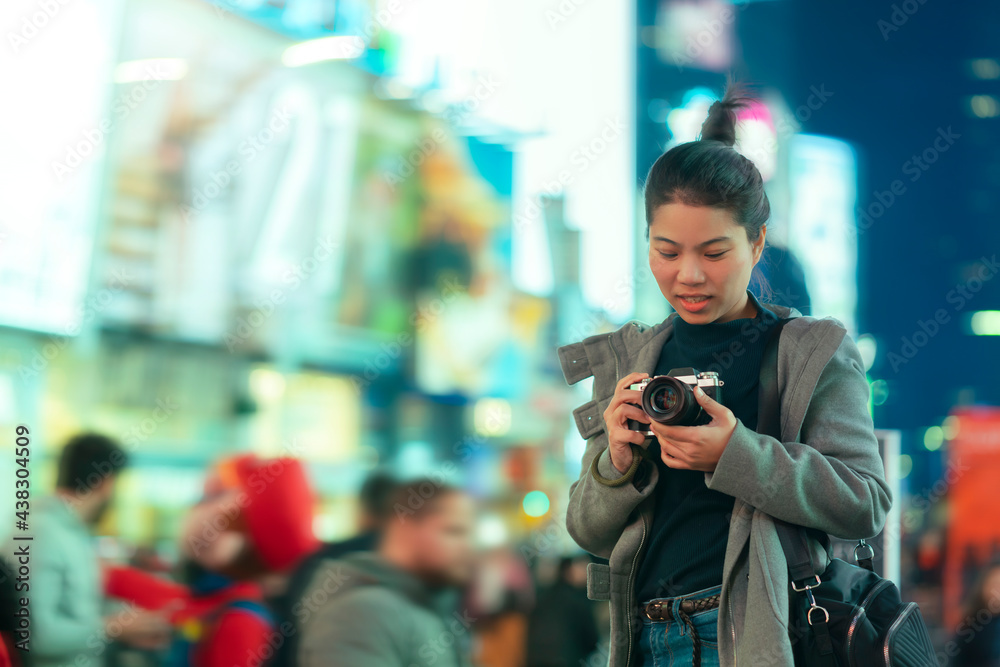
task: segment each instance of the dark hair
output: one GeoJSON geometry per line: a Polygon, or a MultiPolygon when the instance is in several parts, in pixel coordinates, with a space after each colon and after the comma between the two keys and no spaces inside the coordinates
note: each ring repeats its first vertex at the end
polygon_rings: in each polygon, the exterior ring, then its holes
{"type": "Polygon", "coordinates": [[[736,111],[747,106],[753,100],[744,96],[736,85],[730,83],[722,99],[713,103],[703,125],[700,139],[675,146],[660,156],[649,170],[644,190],[647,233],[655,212],[662,205],[676,202],[692,206],[706,206],[725,209],[731,212],[736,222],[745,228],[749,242],[755,242],[770,215],[769,201],[765,193],[761,175],[754,163],[733,148],[736,140],[736,111]]]}
{"type": "Polygon", "coordinates": [[[359,500],[362,510],[373,518],[379,521],[386,519],[391,513],[391,502],[398,484],[395,478],[386,472],[373,472],[362,484],[359,494],[359,500]]]}
{"type": "Polygon", "coordinates": [[[423,477],[398,484],[391,495],[391,513],[390,517],[402,520],[410,518],[419,520],[431,515],[437,510],[442,499],[455,493],[462,493],[462,489],[431,477],[423,477]]]}
{"type": "Polygon", "coordinates": [[[84,433],[75,436],[66,443],[60,454],[56,484],[58,488],[81,493],[89,492],[98,486],[107,478],[120,472],[128,463],[127,455],[117,442],[106,436],[94,433],[84,433]]]}

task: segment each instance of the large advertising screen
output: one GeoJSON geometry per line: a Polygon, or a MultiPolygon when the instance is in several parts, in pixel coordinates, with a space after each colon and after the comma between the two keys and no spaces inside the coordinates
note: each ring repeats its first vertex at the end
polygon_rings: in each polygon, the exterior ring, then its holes
{"type": "MultiPolygon", "coordinates": [[[[92,321],[109,293],[88,299],[95,231],[101,203],[100,188],[109,138],[128,109],[126,96],[135,92],[125,85],[112,96],[107,95],[115,60],[116,4],[89,0],[55,4],[58,14],[49,18],[36,3],[19,0],[3,7],[11,30],[5,32],[5,66],[0,67],[0,87],[11,95],[0,111],[0,142],[8,159],[0,163],[0,325],[43,331],[62,336],[75,336],[92,321]],[[15,103],[15,91],[30,91],[30,99],[15,103]]],[[[119,275],[114,285],[128,279],[119,275]]]]}

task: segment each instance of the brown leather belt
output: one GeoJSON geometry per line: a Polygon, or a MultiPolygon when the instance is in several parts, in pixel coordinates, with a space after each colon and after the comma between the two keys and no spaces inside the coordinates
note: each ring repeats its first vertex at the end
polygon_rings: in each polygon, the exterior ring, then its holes
{"type": "Polygon", "coordinates": [[[710,610],[719,607],[720,596],[718,594],[706,598],[674,600],[672,605],[668,601],[665,605],[663,600],[655,600],[644,605],[643,610],[648,619],[655,621],[666,621],[673,620],[675,612],[679,612],[688,616],[694,613],[710,610]]]}

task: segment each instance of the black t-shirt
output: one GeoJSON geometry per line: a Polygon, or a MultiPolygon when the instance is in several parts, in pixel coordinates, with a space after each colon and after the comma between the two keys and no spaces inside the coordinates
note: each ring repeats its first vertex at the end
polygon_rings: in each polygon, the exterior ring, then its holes
{"type": "MultiPolygon", "coordinates": [[[[634,584],[638,602],[690,593],[721,584],[730,517],[734,502],[733,497],[707,488],[703,472],[668,468],[660,459],[658,445],[654,440],[650,446],[656,449],[659,478],[655,490],[655,511],[647,547],[634,584]]],[[[769,333],[778,319],[776,315],[762,306],[752,293],[747,293],[759,312],[754,318],[743,318],[723,323],[689,324],[679,317],[674,318],[673,334],[664,345],[654,375],[663,375],[676,368],[692,367],[697,371],[715,371],[722,382],[722,401],[747,428],[756,429],[760,361],[769,333]]]]}

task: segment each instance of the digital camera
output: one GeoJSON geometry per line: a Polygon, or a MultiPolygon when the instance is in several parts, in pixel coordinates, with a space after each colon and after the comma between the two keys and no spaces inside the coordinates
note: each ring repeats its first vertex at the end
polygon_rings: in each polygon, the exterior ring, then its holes
{"type": "MultiPolygon", "coordinates": [[[[642,392],[641,401],[641,408],[651,420],[668,425],[696,426],[709,423],[712,419],[702,408],[695,398],[693,390],[694,386],[700,386],[706,394],[717,402],[722,403],[722,387],[723,383],[715,372],[699,372],[692,368],[673,369],[667,374],[644,379],[631,385],[630,389],[642,392]]],[[[628,419],[628,429],[641,432],[648,436],[654,435],[647,424],[636,420],[628,419]]]]}

